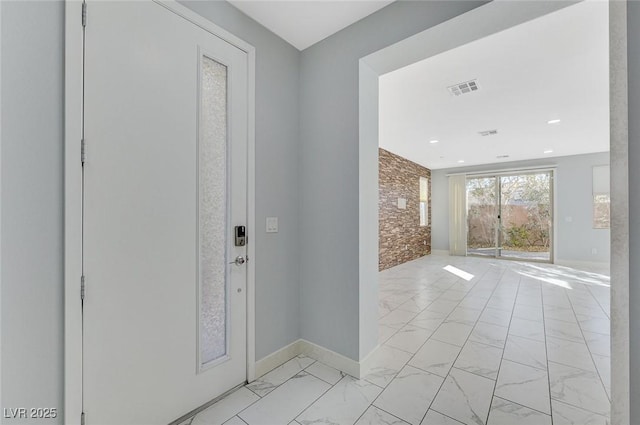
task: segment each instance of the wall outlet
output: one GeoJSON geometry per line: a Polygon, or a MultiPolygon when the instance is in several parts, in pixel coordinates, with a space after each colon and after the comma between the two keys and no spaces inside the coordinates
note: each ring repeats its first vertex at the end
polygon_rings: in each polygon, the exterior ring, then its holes
{"type": "Polygon", "coordinates": [[[266,220],[266,232],[269,233],[278,233],[278,217],[267,217],[266,220]]]}

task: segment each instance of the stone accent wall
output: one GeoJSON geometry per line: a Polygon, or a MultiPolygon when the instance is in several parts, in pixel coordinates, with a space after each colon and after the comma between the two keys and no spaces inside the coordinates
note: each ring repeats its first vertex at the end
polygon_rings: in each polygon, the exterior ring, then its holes
{"type": "Polygon", "coordinates": [[[379,270],[383,270],[431,253],[431,171],[424,167],[383,149],[379,147],[379,270]],[[428,226],[420,226],[419,193],[419,177],[427,177],[429,189],[428,210],[428,226]],[[406,209],[398,208],[398,198],[406,199],[406,209]]]}

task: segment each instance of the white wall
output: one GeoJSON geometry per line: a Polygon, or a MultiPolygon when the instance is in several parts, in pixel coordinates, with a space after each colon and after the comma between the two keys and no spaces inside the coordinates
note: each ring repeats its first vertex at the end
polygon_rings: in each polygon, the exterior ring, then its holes
{"type": "MultiPolygon", "coordinates": [[[[2,1],[0,5],[2,22],[1,45],[2,65],[1,100],[2,104],[1,179],[2,206],[1,219],[1,333],[2,407],[49,407],[61,409],[63,402],[63,110],[63,85],[64,3],[51,1],[40,3],[2,1]]],[[[54,420],[23,419],[17,420],[2,419],[2,423],[62,423],[60,417],[54,420]]]]}
{"type": "Polygon", "coordinates": [[[470,167],[432,171],[432,214],[433,220],[432,249],[449,250],[448,227],[448,180],[445,174],[463,172],[477,172],[485,170],[494,170],[538,166],[556,166],[556,210],[557,219],[555,255],[556,261],[601,262],[608,262],[610,253],[610,229],[593,229],[592,210],[592,167],[598,165],[609,165],[609,153],[592,154],[550,158],[536,160],[512,162],[474,167],[470,167]],[[593,247],[597,250],[597,254],[592,254],[593,247]]]}

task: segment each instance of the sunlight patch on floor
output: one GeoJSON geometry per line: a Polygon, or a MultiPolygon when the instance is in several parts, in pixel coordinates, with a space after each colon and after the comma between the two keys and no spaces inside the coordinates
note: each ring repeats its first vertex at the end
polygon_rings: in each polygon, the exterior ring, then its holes
{"type": "Polygon", "coordinates": [[[474,275],[466,272],[451,265],[448,265],[443,268],[447,271],[469,282],[472,278],[473,280],[474,275]]]}
{"type": "Polygon", "coordinates": [[[544,282],[559,286],[566,289],[573,289],[570,284],[566,281],[561,280],[555,278],[542,276],[522,271],[519,271],[518,274],[544,282]]]}
{"type": "Polygon", "coordinates": [[[541,266],[529,263],[519,263],[523,270],[517,272],[523,275],[545,281],[557,281],[566,282],[568,280],[575,280],[588,285],[609,287],[610,277],[604,275],[573,269],[568,267],[553,265],[541,266]]]}

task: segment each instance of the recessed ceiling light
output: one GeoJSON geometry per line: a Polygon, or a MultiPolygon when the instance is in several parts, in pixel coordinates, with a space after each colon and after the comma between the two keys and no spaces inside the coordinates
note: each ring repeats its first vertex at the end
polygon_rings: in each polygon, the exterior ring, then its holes
{"type": "Polygon", "coordinates": [[[548,124],[556,124],[561,122],[561,120],[559,119],[552,119],[554,120],[550,120],[549,119],[548,124]]]}
{"type": "Polygon", "coordinates": [[[434,144],[439,143],[439,140],[430,140],[430,142],[428,143],[434,144]]]}
{"type": "Polygon", "coordinates": [[[464,163],[466,161],[462,160],[459,160],[456,162],[460,163],[464,163]]]}
{"type": "Polygon", "coordinates": [[[544,152],[545,154],[552,153],[553,153],[553,150],[551,149],[546,150],[544,152]]]}

